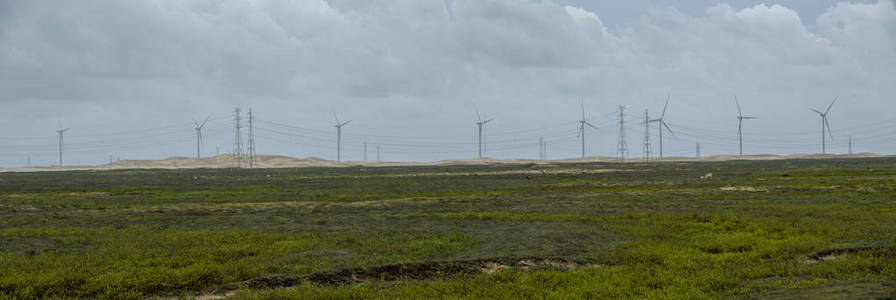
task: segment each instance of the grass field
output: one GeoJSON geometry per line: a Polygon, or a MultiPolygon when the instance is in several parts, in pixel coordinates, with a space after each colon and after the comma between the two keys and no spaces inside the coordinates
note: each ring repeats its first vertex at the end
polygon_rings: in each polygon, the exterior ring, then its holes
{"type": "Polygon", "coordinates": [[[544,165],[368,168],[138,170],[17,173],[0,174],[0,298],[118,298],[224,296],[243,298],[644,298],[896,298],[896,158],[867,159],[544,165]]]}

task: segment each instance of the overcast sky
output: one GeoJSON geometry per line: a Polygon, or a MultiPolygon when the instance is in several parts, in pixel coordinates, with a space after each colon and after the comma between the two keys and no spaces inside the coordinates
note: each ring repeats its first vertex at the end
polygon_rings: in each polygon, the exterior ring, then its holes
{"type": "MultiPolygon", "coordinates": [[[[485,156],[500,158],[538,158],[538,138],[547,140],[549,158],[579,157],[578,124],[582,100],[588,120],[601,130],[586,129],[587,155],[615,156],[618,138],[618,105],[625,105],[625,134],[630,157],[642,156],[645,111],[657,118],[668,95],[672,98],[665,118],[678,139],[664,132],[664,154],[693,156],[698,142],[704,155],[737,153],[737,110],[733,96],[739,97],[745,115],[760,117],[744,122],[744,154],[821,152],[821,118],[808,107],[823,110],[838,96],[829,116],[828,152],[846,153],[850,134],[855,152],[895,153],[896,141],[896,9],[892,0],[845,2],[805,0],[763,4],[757,1],[603,1],[449,0],[219,1],[215,0],[53,1],[0,0],[0,165],[8,166],[37,165],[57,164],[58,127],[65,126],[65,164],[95,164],[107,162],[110,156],[126,159],[156,159],[171,156],[195,156],[196,138],[191,119],[211,118],[204,130],[203,156],[232,152],[234,136],[233,108],[253,109],[257,153],[335,159],[334,111],[342,121],[352,120],[343,130],[343,160],[364,160],[363,143],[368,142],[368,159],[374,160],[379,145],[383,160],[428,161],[476,156],[475,110],[494,120],[485,126],[485,156]]],[[[648,131],[657,156],[657,123],[648,131]]]]}

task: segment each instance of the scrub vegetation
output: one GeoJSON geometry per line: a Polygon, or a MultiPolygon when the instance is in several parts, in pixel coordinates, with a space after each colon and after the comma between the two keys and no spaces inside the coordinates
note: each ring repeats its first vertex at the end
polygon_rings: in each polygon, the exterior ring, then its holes
{"type": "Polygon", "coordinates": [[[365,168],[130,170],[17,173],[0,174],[0,298],[143,298],[150,297],[325,298],[755,298],[896,297],[896,159],[890,158],[660,163],[613,163],[365,168]]]}

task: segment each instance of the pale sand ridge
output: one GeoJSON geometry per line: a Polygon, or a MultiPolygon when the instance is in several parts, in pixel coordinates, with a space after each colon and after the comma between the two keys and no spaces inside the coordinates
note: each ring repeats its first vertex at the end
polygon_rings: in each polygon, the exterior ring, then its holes
{"type": "MultiPolygon", "coordinates": [[[[339,162],[313,157],[304,158],[300,159],[286,156],[272,155],[257,155],[256,160],[256,168],[294,168],[317,167],[343,167],[360,166],[375,167],[398,166],[439,166],[462,165],[505,165],[528,164],[555,164],[593,162],[617,162],[616,158],[599,156],[553,160],[517,159],[490,159],[492,158],[444,160],[432,162],[361,162],[357,161],[339,162]]],[[[212,157],[200,158],[174,157],[158,160],[121,160],[109,164],[97,165],[87,165],[56,167],[40,167],[0,168],[0,172],[62,171],[67,170],[102,170],[125,169],[178,169],[201,168],[232,168],[234,164],[233,156],[225,154],[212,157]]],[[[890,157],[888,155],[881,155],[870,153],[859,153],[857,154],[807,154],[775,155],[767,154],[738,156],[734,155],[720,155],[703,157],[699,159],[692,157],[666,157],[662,159],[652,158],[650,162],[724,161],[731,160],[767,160],[800,159],[850,158],[890,157]]],[[[625,162],[642,162],[642,158],[630,158],[625,162]]]]}

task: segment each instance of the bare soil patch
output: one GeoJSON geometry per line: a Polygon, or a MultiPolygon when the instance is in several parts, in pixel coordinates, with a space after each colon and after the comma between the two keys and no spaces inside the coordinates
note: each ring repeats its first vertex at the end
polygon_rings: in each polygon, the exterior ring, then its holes
{"type": "Polygon", "coordinates": [[[411,263],[386,265],[363,268],[352,268],[318,272],[304,276],[276,274],[224,285],[200,296],[204,299],[216,299],[220,297],[228,297],[233,295],[232,291],[242,287],[253,289],[266,289],[292,287],[304,282],[308,282],[322,285],[341,285],[362,283],[372,281],[418,280],[450,276],[458,274],[492,273],[497,271],[512,269],[525,271],[540,269],[553,269],[568,270],[601,267],[597,263],[587,260],[560,258],[529,257],[525,258],[501,258],[436,262],[411,263]]]}
{"type": "Polygon", "coordinates": [[[845,248],[829,249],[816,252],[807,256],[808,261],[806,262],[809,264],[834,260],[847,257],[851,254],[857,253],[863,251],[871,251],[884,249],[889,248],[882,246],[868,246],[864,247],[857,247],[845,248]]]}
{"type": "Polygon", "coordinates": [[[560,258],[545,258],[531,257],[529,258],[505,258],[474,260],[401,264],[388,265],[365,268],[354,268],[335,271],[314,273],[307,277],[305,280],[320,284],[345,284],[366,282],[371,280],[390,281],[409,279],[423,279],[448,276],[461,273],[490,273],[500,270],[508,269],[529,270],[540,268],[550,268],[567,270],[585,267],[595,267],[599,265],[589,261],[560,258]]]}

